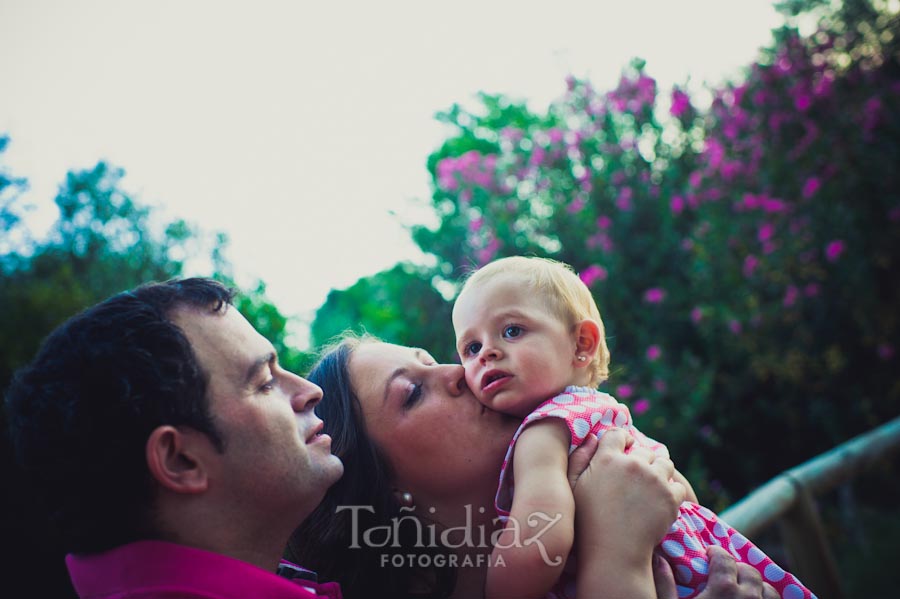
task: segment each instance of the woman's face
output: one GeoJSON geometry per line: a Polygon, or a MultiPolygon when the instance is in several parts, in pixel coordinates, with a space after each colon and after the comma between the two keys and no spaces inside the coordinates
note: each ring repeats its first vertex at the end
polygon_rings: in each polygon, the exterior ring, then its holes
{"type": "Polygon", "coordinates": [[[509,442],[520,420],[487,409],[477,401],[465,383],[463,367],[456,365],[440,365],[424,350],[383,343],[363,343],[353,352],[349,365],[350,375],[370,437],[381,450],[391,465],[398,490],[411,492],[418,502],[433,500],[445,501],[468,494],[482,505],[491,505],[501,465],[509,442]]]}

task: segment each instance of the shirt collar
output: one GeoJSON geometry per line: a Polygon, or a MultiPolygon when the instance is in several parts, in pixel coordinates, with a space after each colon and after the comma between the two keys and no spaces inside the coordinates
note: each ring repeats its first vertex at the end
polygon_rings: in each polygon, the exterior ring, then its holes
{"type": "Polygon", "coordinates": [[[129,591],[141,590],[145,592],[155,589],[186,592],[202,592],[211,597],[226,599],[267,599],[273,597],[282,597],[286,599],[311,597],[309,580],[295,583],[246,562],[223,555],[199,549],[162,541],[147,540],[127,544],[99,554],[85,555],[68,555],[65,560],[75,588],[82,599],[98,599],[129,591]]]}

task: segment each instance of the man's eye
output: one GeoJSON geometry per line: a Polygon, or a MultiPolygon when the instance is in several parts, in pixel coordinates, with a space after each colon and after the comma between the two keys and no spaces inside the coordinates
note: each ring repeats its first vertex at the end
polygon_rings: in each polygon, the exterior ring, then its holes
{"type": "Polygon", "coordinates": [[[513,338],[517,337],[521,335],[523,331],[521,327],[517,325],[508,325],[504,330],[504,336],[508,338],[513,338]]]}
{"type": "Polygon", "coordinates": [[[465,351],[466,355],[473,355],[477,354],[480,350],[482,346],[479,342],[473,342],[466,346],[465,351]]]}
{"type": "Polygon", "coordinates": [[[264,393],[268,393],[275,389],[275,379],[273,378],[264,383],[260,386],[259,390],[264,393]]]}

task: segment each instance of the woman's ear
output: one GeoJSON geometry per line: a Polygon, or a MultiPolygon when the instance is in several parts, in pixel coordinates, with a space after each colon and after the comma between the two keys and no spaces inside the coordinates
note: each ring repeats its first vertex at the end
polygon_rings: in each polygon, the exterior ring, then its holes
{"type": "Polygon", "coordinates": [[[575,365],[578,367],[584,367],[591,363],[599,347],[600,339],[600,329],[598,324],[592,319],[585,319],[576,324],[575,331],[576,348],[575,349],[575,365]]]}
{"type": "Polygon", "coordinates": [[[166,425],[155,428],[148,438],[145,448],[147,464],[153,478],[163,487],[173,492],[189,494],[202,493],[209,487],[209,450],[212,444],[206,435],[190,428],[166,425]]]}

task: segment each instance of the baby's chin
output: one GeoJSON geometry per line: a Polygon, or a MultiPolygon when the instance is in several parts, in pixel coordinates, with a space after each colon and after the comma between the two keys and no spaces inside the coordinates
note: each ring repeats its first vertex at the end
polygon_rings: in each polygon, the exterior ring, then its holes
{"type": "Polygon", "coordinates": [[[492,398],[479,398],[479,401],[490,409],[502,413],[512,416],[523,418],[527,416],[542,403],[541,401],[533,402],[529,400],[521,398],[512,398],[510,393],[505,393],[501,391],[492,398]]]}

